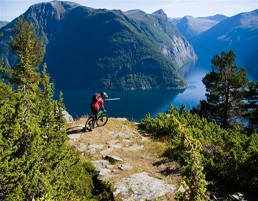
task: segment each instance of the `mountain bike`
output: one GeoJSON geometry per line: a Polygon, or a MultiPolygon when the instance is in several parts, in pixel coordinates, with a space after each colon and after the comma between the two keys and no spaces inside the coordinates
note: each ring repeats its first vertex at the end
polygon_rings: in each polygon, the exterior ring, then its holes
{"type": "MultiPolygon", "coordinates": [[[[97,118],[96,123],[98,127],[102,127],[103,126],[108,122],[108,117],[106,113],[102,110],[100,110],[97,115],[97,118]]],[[[91,130],[95,127],[94,126],[95,121],[93,116],[90,116],[87,120],[85,124],[85,128],[86,132],[87,130],[91,130]]]]}

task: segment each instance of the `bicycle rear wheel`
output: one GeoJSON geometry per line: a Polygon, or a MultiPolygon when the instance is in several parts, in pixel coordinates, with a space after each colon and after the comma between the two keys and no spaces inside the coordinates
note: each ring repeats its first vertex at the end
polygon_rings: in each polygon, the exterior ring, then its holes
{"type": "Polygon", "coordinates": [[[107,123],[108,119],[108,116],[105,114],[101,115],[97,120],[97,124],[99,127],[103,126],[107,123]]]}
{"type": "Polygon", "coordinates": [[[85,130],[88,131],[86,130],[91,130],[94,126],[94,119],[92,116],[88,118],[85,124],[85,130]]]}

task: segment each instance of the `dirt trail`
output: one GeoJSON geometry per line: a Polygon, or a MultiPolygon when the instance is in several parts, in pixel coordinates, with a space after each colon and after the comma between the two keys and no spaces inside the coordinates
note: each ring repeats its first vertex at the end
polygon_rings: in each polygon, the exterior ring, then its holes
{"type": "MultiPolygon", "coordinates": [[[[166,144],[164,142],[156,141],[146,134],[141,133],[136,123],[128,121],[122,118],[110,118],[107,124],[103,127],[99,127],[90,132],[81,131],[87,118],[82,118],[67,124],[67,132],[70,138],[69,144],[74,147],[79,151],[80,151],[83,158],[88,161],[99,161],[107,158],[110,161],[107,157],[111,156],[111,164],[110,164],[108,173],[110,177],[106,176],[113,185],[117,184],[121,179],[136,173],[145,172],[150,176],[165,181],[170,184],[173,184],[178,190],[181,177],[180,176],[179,166],[175,162],[170,162],[165,158],[162,155],[166,148],[166,144]]],[[[168,201],[174,201],[174,192],[163,197],[168,201]]]]}

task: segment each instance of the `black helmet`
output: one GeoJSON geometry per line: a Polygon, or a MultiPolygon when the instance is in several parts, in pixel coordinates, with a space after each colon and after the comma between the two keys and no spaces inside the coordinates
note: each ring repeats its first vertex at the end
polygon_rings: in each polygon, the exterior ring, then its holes
{"type": "Polygon", "coordinates": [[[103,97],[107,98],[109,96],[104,92],[103,91],[100,95],[103,97]]]}

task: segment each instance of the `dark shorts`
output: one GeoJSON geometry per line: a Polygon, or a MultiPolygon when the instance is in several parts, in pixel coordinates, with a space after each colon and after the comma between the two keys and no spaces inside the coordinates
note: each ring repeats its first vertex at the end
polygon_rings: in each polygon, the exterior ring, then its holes
{"type": "Polygon", "coordinates": [[[92,115],[96,121],[97,118],[98,110],[96,109],[92,109],[91,107],[92,115]]]}

